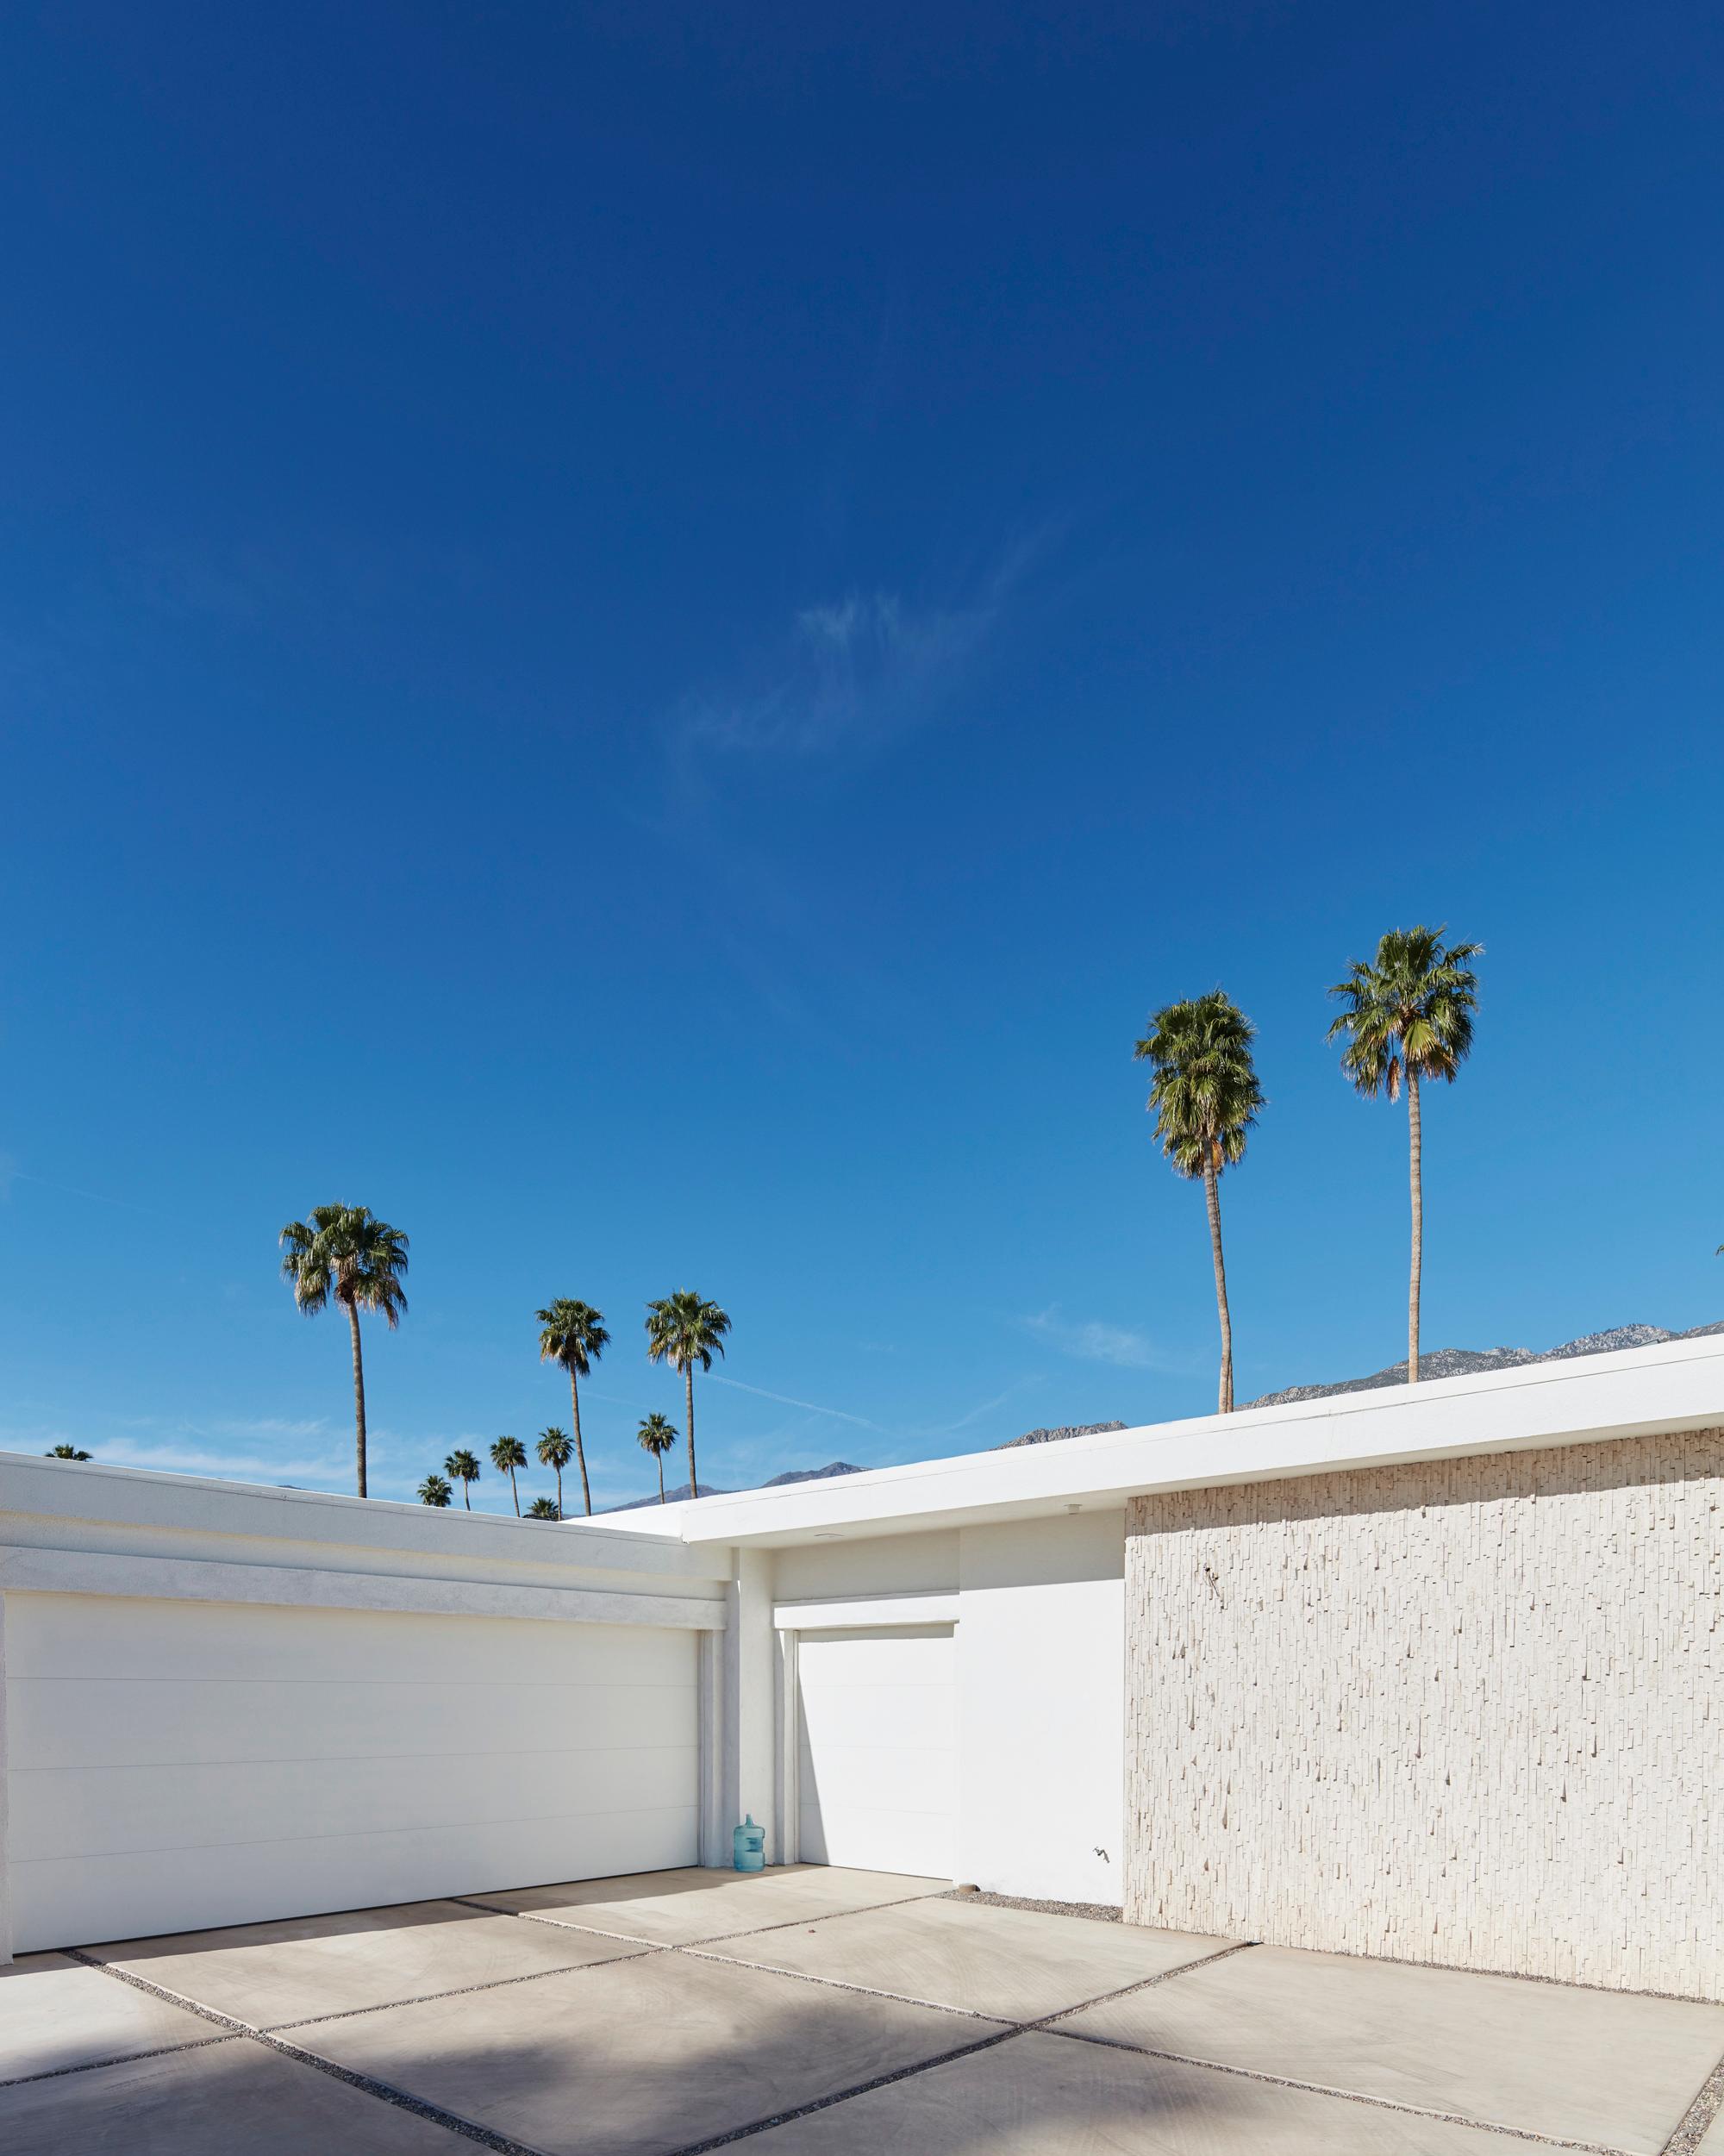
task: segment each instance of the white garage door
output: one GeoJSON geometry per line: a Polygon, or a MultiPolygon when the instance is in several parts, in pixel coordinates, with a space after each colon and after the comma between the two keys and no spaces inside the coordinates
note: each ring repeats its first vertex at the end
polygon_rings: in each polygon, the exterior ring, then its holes
{"type": "Polygon", "coordinates": [[[953,1866],[955,1794],[955,1647],[952,1627],[800,1634],[796,1654],[802,1720],[798,1763],[799,1855],[805,1861],[951,1878],[953,1866]]]}
{"type": "Polygon", "coordinates": [[[5,1598],[10,1869],[16,1951],[696,1863],[697,1859],[696,1634],[652,1628],[16,1593],[5,1598]]]}

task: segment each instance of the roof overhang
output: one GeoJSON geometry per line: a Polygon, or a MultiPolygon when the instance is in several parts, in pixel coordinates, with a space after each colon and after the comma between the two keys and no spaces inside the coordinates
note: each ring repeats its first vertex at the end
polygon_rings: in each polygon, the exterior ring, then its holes
{"type": "MultiPolygon", "coordinates": [[[[1122,1505],[1130,1497],[1399,1463],[1615,1440],[1642,1434],[1724,1425],[1724,1334],[1606,1354],[1538,1363],[1482,1375],[1423,1383],[914,1464],[652,1509],[651,1529],[695,1545],[780,1547],[1016,1520],[1122,1505]]],[[[636,1512],[628,1516],[637,1534],[646,1524],[636,1512]]]]}

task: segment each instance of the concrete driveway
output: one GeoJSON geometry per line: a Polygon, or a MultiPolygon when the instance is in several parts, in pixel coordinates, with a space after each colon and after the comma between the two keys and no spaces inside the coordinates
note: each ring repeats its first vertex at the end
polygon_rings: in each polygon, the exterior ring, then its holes
{"type": "Polygon", "coordinates": [[[683,2156],[740,2143],[764,2156],[1207,2156],[1236,2151],[1284,2156],[1506,2156],[1531,2144],[1652,2156],[1724,2155],[1724,2008],[1306,1953],[953,1899],[940,1881],[793,1866],[750,1878],[696,1870],[500,1893],[27,1957],[0,1974],[0,2145],[12,2156],[111,2151],[132,2156],[302,2156],[309,2148],[397,2156],[453,2156],[474,2146],[531,2156],[683,2156]]]}

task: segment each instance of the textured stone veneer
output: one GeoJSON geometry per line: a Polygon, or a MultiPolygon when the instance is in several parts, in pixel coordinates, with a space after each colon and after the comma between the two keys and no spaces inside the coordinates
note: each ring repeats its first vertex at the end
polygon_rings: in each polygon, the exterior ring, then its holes
{"type": "Polygon", "coordinates": [[[1264,1941],[1711,1997],[1724,1997],[1724,1432],[1713,1429],[1135,1498],[1126,1539],[1127,1851],[1125,1907],[1128,1921],[1264,1941]]]}

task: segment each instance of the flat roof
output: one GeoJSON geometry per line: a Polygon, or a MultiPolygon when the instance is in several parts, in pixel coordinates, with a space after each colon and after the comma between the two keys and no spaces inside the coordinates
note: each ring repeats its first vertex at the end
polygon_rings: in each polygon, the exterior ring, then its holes
{"type": "MultiPolygon", "coordinates": [[[[1121,1507],[1130,1497],[1421,1460],[1602,1441],[1658,1432],[1724,1426],[1724,1334],[1486,1372],[958,1456],[634,1510],[626,1515],[628,1533],[659,1533],[692,1545],[730,1544],[768,1547],[1053,1515],[1067,1510],[1121,1507]]],[[[590,1524],[608,1532],[623,1524],[614,1514],[590,1524]]]]}

